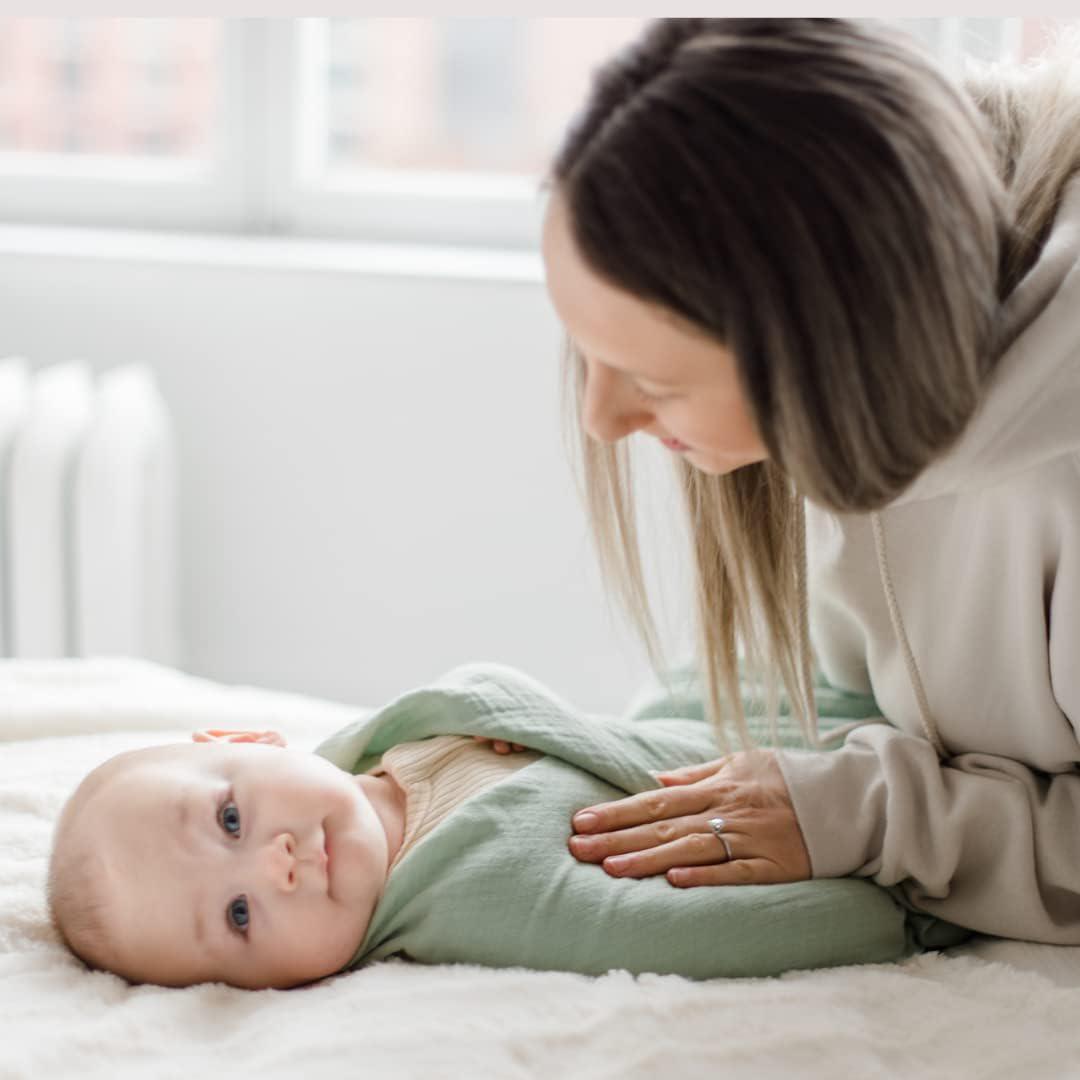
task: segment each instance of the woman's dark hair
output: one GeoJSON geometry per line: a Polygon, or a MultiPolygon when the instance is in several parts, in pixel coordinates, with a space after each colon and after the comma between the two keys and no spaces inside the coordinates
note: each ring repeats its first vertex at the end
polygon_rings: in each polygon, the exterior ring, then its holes
{"type": "MultiPolygon", "coordinates": [[[[1037,131],[1024,112],[1025,86],[1018,78],[983,71],[972,93],[948,79],[910,37],[882,23],[836,19],[661,19],[598,70],[587,101],[563,140],[549,174],[552,197],[563,201],[574,245],[588,266],[611,285],[672,312],[735,354],[742,390],[769,457],[723,476],[708,476],[679,461],[697,567],[701,642],[714,712],[720,712],[719,683],[726,684],[739,731],[746,732],[737,686],[736,640],[761,670],[779,671],[809,735],[812,725],[811,663],[806,625],[804,497],[836,512],[872,512],[888,504],[959,437],[1001,352],[999,307],[1038,254],[1064,181],[1080,166],[1080,100],[1057,75],[1052,130],[1037,131]]],[[[584,440],[585,485],[603,567],[629,606],[655,658],[654,631],[641,578],[626,454],[584,440]]],[[[585,367],[568,341],[566,374],[579,414],[585,367]]]]}

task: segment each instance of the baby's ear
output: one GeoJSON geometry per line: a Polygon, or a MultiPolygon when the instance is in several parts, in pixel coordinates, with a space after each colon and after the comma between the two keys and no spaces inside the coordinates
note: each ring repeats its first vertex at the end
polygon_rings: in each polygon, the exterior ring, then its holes
{"type": "Polygon", "coordinates": [[[286,739],[279,733],[275,731],[204,729],[203,729],[192,733],[192,740],[198,742],[243,742],[260,743],[282,747],[287,745],[286,739]]]}

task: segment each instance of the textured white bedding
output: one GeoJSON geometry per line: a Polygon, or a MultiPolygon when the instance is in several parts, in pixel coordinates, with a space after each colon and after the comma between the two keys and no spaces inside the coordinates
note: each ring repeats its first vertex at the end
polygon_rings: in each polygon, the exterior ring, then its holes
{"type": "Polygon", "coordinates": [[[930,953],[903,963],[795,973],[776,979],[690,981],[671,976],[630,976],[620,971],[595,979],[574,975],[460,966],[429,968],[393,961],[294,991],[247,992],[215,984],[179,990],[129,986],[116,976],[87,972],[59,943],[47,920],[43,888],[52,823],[68,793],[90,768],[121,749],[188,738],[194,727],[264,725],[283,731],[293,745],[309,748],[363,709],[255,688],[226,687],[146,663],[119,659],[86,661],[0,661],[0,1077],[338,1077],[725,1077],[1054,1077],[1080,1075],[1080,950],[986,940],[946,954],[930,953]]]}

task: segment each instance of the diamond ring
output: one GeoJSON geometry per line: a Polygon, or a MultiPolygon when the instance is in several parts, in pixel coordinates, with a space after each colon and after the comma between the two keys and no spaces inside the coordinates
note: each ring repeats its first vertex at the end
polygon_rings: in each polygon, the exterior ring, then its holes
{"type": "Polygon", "coordinates": [[[726,857],[724,861],[729,861],[733,859],[733,854],[728,839],[722,832],[726,824],[724,817],[715,817],[708,820],[708,824],[714,834],[720,841],[724,848],[726,857]]]}

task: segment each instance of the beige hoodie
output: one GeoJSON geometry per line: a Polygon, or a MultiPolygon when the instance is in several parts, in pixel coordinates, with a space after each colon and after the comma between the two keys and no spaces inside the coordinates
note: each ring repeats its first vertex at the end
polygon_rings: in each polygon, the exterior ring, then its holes
{"type": "Polygon", "coordinates": [[[960,441],[879,515],[837,515],[806,503],[810,631],[819,664],[834,686],[874,695],[887,723],[859,727],[835,753],[777,752],[817,878],[853,874],[900,887],[911,906],[984,933],[1062,944],[1080,943],[1080,311],[1080,176],[1068,184],[1044,251],[1003,308],[1009,345],[960,441]]]}

